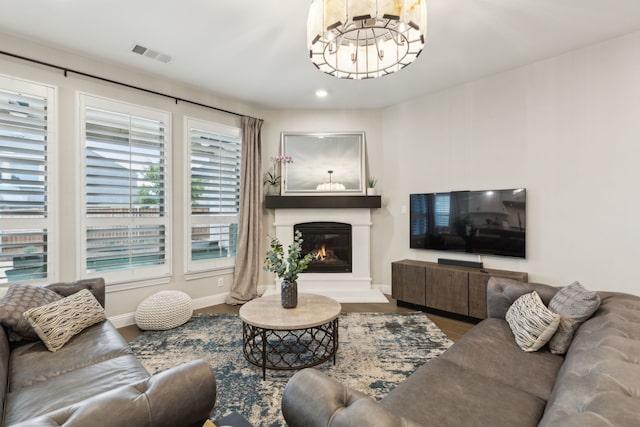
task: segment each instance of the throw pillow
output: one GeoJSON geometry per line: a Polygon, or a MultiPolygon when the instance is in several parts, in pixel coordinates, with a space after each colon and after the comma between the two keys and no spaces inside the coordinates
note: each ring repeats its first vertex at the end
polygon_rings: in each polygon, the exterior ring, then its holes
{"type": "Polygon", "coordinates": [[[552,353],[557,354],[565,354],[569,346],[578,327],[592,315],[597,310],[600,305],[601,300],[597,292],[586,290],[579,282],[575,282],[570,285],[559,290],[549,303],[549,309],[560,315],[560,321],[558,329],[549,342],[549,348],[552,353]]]}
{"type": "Polygon", "coordinates": [[[89,290],[84,289],[63,299],[46,305],[28,310],[24,315],[38,335],[50,351],[54,352],[61,348],[73,337],[88,327],[102,321],[106,320],[104,309],[89,290]]]}
{"type": "Polygon", "coordinates": [[[505,318],[509,325],[515,337],[516,342],[521,349],[528,352],[536,351],[546,344],[551,338],[556,331],[560,320],[560,316],[550,310],[545,306],[537,292],[533,291],[520,297],[511,305],[506,314],[505,318]]]}
{"type": "Polygon", "coordinates": [[[23,315],[27,310],[62,299],[63,297],[57,293],[45,287],[25,284],[11,284],[2,300],[0,302],[0,323],[9,330],[10,339],[15,341],[24,338],[37,340],[38,336],[23,315]]]}

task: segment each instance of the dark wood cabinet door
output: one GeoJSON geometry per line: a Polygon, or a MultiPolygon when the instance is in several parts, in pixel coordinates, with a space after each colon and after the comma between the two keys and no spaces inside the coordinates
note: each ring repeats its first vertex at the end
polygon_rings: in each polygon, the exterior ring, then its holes
{"type": "Polygon", "coordinates": [[[491,276],[489,274],[480,272],[469,272],[469,316],[481,319],[485,319],[487,316],[487,307],[486,303],[487,295],[487,285],[488,281],[491,276]]]}
{"type": "Polygon", "coordinates": [[[426,306],[429,307],[462,315],[468,315],[468,302],[469,296],[468,292],[467,277],[468,273],[465,271],[459,271],[435,267],[426,269],[426,306]]]}
{"type": "Polygon", "coordinates": [[[392,263],[392,297],[396,300],[479,319],[487,318],[486,300],[487,296],[487,284],[491,276],[508,278],[526,282],[528,273],[501,270],[485,269],[481,270],[467,267],[444,265],[429,262],[413,260],[403,260],[392,263]]]}
{"type": "Polygon", "coordinates": [[[425,267],[396,262],[392,264],[392,297],[397,300],[410,303],[425,306],[425,267]]]}

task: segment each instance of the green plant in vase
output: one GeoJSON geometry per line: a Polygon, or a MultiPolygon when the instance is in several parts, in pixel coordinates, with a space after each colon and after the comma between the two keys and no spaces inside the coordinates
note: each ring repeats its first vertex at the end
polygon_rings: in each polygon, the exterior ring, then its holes
{"type": "Polygon", "coordinates": [[[266,254],[263,270],[273,272],[282,280],[281,289],[281,301],[284,308],[294,308],[297,304],[297,281],[299,274],[305,270],[313,258],[313,254],[308,254],[302,257],[302,235],[300,231],[296,231],[294,235],[293,243],[289,246],[285,255],[284,247],[278,239],[274,237],[270,237],[270,247],[266,254]]]}

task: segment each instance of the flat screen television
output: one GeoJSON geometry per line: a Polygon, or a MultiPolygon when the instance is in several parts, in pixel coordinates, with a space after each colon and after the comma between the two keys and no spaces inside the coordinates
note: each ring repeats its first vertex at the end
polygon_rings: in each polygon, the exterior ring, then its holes
{"type": "Polygon", "coordinates": [[[518,189],[479,191],[459,191],[444,193],[410,194],[410,247],[414,249],[423,249],[525,258],[526,239],[526,191],[523,187],[518,189]]]}

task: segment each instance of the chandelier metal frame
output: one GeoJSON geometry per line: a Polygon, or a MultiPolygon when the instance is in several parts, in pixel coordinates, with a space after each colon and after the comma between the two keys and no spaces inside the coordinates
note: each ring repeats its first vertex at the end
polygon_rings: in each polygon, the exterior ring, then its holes
{"type": "Polygon", "coordinates": [[[426,28],[426,5],[424,0],[361,0],[360,2],[352,0],[313,0],[309,13],[308,24],[308,43],[310,59],[319,70],[336,77],[347,79],[366,79],[375,78],[391,74],[404,68],[416,60],[422,51],[425,42],[426,28]],[[394,13],[381,13],[389,11],[394,13]]]}

